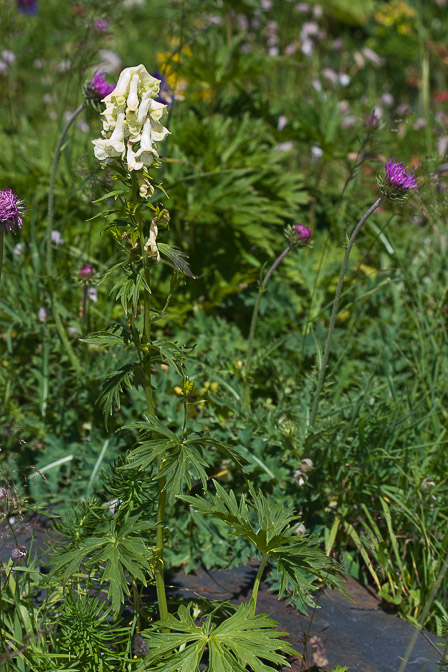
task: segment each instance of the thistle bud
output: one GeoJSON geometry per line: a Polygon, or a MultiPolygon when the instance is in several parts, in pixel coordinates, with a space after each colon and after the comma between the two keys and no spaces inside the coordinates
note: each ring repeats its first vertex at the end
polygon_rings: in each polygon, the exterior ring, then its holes
{"type": "Polygon", "coordinates": [[[18,546],[11,551],[11,555],[10,556],[13,563],[14,564],[21,564],[25,559],[27,555],[27,551],[26,547],[22,546],[18,546]]]}

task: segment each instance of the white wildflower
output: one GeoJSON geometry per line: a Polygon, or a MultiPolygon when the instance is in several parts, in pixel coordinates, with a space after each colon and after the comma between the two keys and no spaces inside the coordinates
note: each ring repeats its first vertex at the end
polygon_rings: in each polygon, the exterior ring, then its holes
{"type": "Polygon", "coordinates": [[[98,301],[98,293],[96,288],[94,287],[89,287],[87,291],[87,296],[89,300],[95,303],[98,301]]]}
{"type": "Polygon", "coordinates": [[[295,534],[299,536],[306,534],[306,527],[302,522],[294,531],[295,534]]]}
{"type": "Polygon", "coordinates": [[[149,237],[144,247],[145,252],[148,257],[156,257],[158,264],[160,261],[160,254],[157,245],[156,241],[158,233],[158,228],[156,223],[156,219],[153,219],[150,228],[150,232],[149,237]]]}
{"type": "Polygon", "coordinates": [[[9,50],[3,50],[1,53],[2,60],[6,63],[10,65],[14,64],[16,60],[16,56],[15,56],[14,52],[13,52],[9,50]]]}
{"type": "Polygon", "coordinates": [[[51,241],[56,245],[62,245],[64,241],[60,232],[56,230],[52,230],[51,235],[51,241]]]}
{"type": "Polygon", "coordinates": [[[103,137],[93,141],[95,156],[101,161],[107,163],[116,158],[126,160],[129,171],[139,171],[146,167],[152,166],[159,155],[155,143],[163,141],[169,131],[159,122],[166,112],[167,106],[153,99],[159,94],[160,81],[149,74],[143,65],[127,68],[121,72],[115,89],[103,99],[106,107],[103,113],[103,137]]]}
{"type": "Polygon", "coordinates": [[[304,473],[311,471],[314,467],[313,461],[309,458],[305,458],[301,460],[300,465],[300,470],[304,473]]]}

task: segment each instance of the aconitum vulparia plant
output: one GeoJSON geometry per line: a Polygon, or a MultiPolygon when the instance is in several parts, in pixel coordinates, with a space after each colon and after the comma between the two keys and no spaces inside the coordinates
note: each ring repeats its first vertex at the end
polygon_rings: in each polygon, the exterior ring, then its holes
{"type": "MultiPolygon", "coordinates": [[[[192,348],[180,345],[161,334],[160,321],[167,320],[167,311],[172,296],[182,282],[182,274],[192,277],[183,252],[157,239],[169,226],[169,214],[162,204],[163,190],[156,195],[154,174],[161,162],[159,145],[169,132],[161,123],[167,107],[157,100],[160,83],[141,65],[123,70],[114,89],[104,99],[102,138],[93,141],[95,156],[113,176],[115,188],[98,200],[107,205],[101,216],[120,249],[120,260],[106,271],[105,277],[114,277],[113,293],[122,306],[125,318],[82,340],[97,347],[124,345],[126,364],[105,378],[99,400],[107,420],[119,407],[122,389],[135,385],[143,391],[146,411],[127,427],[138,439],[114,474],[114,499],[121,505],[103,510],[115,569],[106,569],[103,575],[108,577],[112,609],[118,612],[129,589],[125,574],[130,575],[135,613],[135,633],[143,635],[148,641],[147,669],[164,668],[172,655],[176,668],[198,669],[207,643],[211,659],[221,660],[223,650],[227,660],[241,660],[242,667],[259,667],[257,656],[283,664],[283,652],[292,653],[291,647],[272,632],[273,639],[265,638],[250,654],[234,649],[235,634],[246,630],[264,635],[266,629],[275,630],[274,621],[256,614],[258,588],[267,562],[277,564],[284,594],[287,587],[310,603],[308,578],[310,574],[331,587],[338,585],[341,573],[317,546],[317,541],[296,534],[295,513],[272,505],[249,485],[247,495],[242,496],[236,518],[233,511],[238,497],[215,482],[215,495],[206,492],[207,498],[189,498],[193,484],[200,484],[207,491],[209,465],[223,459],[231,461],[242,471],[245,463],[238,451],[210,436],[206,427],[190,429],[191,409],[190,398],[195,384],[187,376],[186,360],[192,348]],[[260,562],[251,599],[226,621],[226,628],[219,637],[219,651],[215,648],[211,630],[218,627],[219,619],[207,620],[207,635],[191,645],[189,636],[170,645],[168,631],[190,632],[194,604],[180,606],[176,616],[169,613],[164,580],[167,515],[186,502],[203,514],[217,518],[228,525],[230,533],[242,535],[260,556],[260,562]],[[181,378],[181,406],[173,417],[164,422],[165,413],[159,407],[154,377],[162,374],[168,366],[181,378]],[[160,621],[144,631],[144,610],[139,610],[139,593],[149,579],[155,582],[160,621]],[[129,496],[136,483],[144,479],[153,484],[144,506],[129,496]],[[157,266],[161,256],[168,257],[169,265],[157,266]],[[220,453],[211,459],[212,450],[220,453]],[[275,542],[270,531],[275,527],[275,542]]],[[[288,246],[264,278],[265,285],[274,269],[290,250],[306,246],[311,233],[302,225],[291,226],[286,231],[288,246]]],[[[103,563],[107,552],[102,544],[98,559],[103,563]]],[[[228,616],[223,610],[221,621],[228,616]]]]}

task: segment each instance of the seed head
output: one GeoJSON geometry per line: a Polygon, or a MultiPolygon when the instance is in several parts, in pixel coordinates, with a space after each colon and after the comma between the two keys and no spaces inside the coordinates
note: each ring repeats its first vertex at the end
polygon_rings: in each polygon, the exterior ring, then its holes
{"type": "Polygon", "coordinates": [[[10,556],[13,562],[13,564],[21,564],[25,559],[27,555],[27,551],[26,547],[22,546],[18,546],[11,551],[11,556],[10,556]]]}

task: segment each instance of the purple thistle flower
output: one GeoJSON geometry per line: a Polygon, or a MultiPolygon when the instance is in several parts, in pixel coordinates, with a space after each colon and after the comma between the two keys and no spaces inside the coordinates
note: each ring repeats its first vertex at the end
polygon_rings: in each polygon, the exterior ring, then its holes
{"type": "Polygon", "coordinates": [[[311,234],[310,230],[306,227],[300,224],[299,224],[294,227],[294,233],[297,239],[302,242],[305,242],[309,240],[311,236],[311,234]]]}
{"type": "Polygon", "coordinates": [[[94,25],[97,32],[99,33],[106,32],[109,28],[109,23],[104,19],[98,19],[94,21],[94,25]]]}
{"type": "Polygon", "coordinates": [[[84,92],[87,102],[98,108],[98,107],[105,97],[111,93],[115,88],[116,84],[109,84],[104,77],[106,73],[96,70],[91,81],[84,86],[84,92]]]}
{"type": "Polygon", "coordinates": [[[86,280],[90,278],[94,275],[95,271],[95,269],[90,265],[83,265],[80,270],[79,273],[79,279],[86,280]]]}
{"type": "Polygon", "coordinates": [[[391,200],[405,200],[410,190],[418,187],[419,181],[415,178],[414,170],[404,165],[404,163],[396,161],[393,156],[385,166],[385,175],[378,178],[377,183],[380,190],[385,196],[391,200]]]}
{"type": "Polygon", "coordinates": [[[33,15],[37,14],[38,10],[37,0],[17,0],[17,5],[20,11],[24,14],[29,15],[33,15]]]}
{"type": "Polygon", "coordinates": [[[395,161],[395,157],[392,157],[385,167],[386,176],[391,186],[406,190],[418,187],[418,182],[415,177],[414,172],[407,167],[401,162],[395,161]]]}
{"type": "Polygon", "coordinates": [[[0,231],[4,233],[8,230],[11,232],[15,233],[15,226],[21,228],[23,223],[20,215],[24,215],[24,206],[22,200],[21,202],[11,189],[0,190],[0,231]]]}

